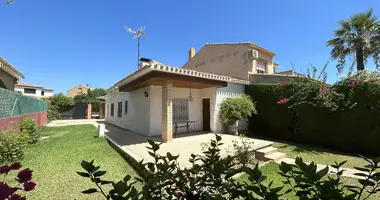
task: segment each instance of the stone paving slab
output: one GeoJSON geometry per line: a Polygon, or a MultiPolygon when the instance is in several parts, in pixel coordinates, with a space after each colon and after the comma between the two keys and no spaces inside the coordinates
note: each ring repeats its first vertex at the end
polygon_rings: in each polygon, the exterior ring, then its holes
{"type": "MultiPolygon", "coordinates": [[[[158,152],[161,155],[165,155],[168,151],[173,155],[179,155],[178,162],[181,167],[188,167],[192,164],[188,160],[192,154],[202,154],[202,144],[209,143],[211,139],[215,137],[215,133],[199,132],[194,133],[187,133],[179,134],[171,141],[166,143],[162,143],[158,152]]],[[[126,153],[138,161],[142,159],[146,161],[153,161],[152,157],[149,155],[147,147],[149,146],[147,139],[150,139],[156,142],[161,142],[161,138],[159,136],[151,137],[140,135],[132,131],[121,129],[112,125],[106,124],[106,135],[112,142],[126,153]]],[[[223,156],[233,154],[233,147],[234,141],[241,143],[240,137],[238,136],[224,134],[220,134],[222,137],[222,143],[221,150],[223,156]]],[[[263,140],[248,138],[249,141],[253,143],[252,146],[253,150],[260,149],[272,145],[272,142],[263,140]]]]}

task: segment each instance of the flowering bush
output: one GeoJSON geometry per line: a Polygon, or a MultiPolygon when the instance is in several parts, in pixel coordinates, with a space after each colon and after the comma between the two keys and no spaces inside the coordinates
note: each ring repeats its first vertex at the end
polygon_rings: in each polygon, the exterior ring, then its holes
{"type": "Polygon", "coordinates": [[[10,185],[11,181],[13,184],[13,179],[7,179],[7,177],[12,171],[16,171],[20,169],[21,169],[22,165],[20,163],[16,162],[9,166],[7,165],[0,166],[0,174],[4,174],[4,178],[2,182],[0,182],[0,200],[24,200],[27,198],[24,196],[22,196],[16,192],[21,191],[23,191],[28,192],[33,190],[36,186],[36,185],[32,180],[32,172],[33,171],[28,168],[21,170],[17,173],[17,177],[15,179],[18,183],[13,186],[10,185]]]}

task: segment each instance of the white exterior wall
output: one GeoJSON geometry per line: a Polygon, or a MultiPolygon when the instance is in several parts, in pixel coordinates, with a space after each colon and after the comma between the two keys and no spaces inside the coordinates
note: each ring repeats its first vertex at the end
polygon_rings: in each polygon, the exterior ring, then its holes
{"type": "MultiPolygon", "coordinates": [[[[162,86],[150,86],[131,92],[113,92],[106,100],[106,106],[105,117],[106,121],[117,126],[128,129],[143,135],[152,136],[158,136],[162,134],[162,86]],[[122,118],[117,117],[117,107],[119,101],[123,101],[122,118]],[[111,103],[114,103],[114,117],[110,116],[111,103]],[[124,113],[124,107],[125,101],[128,101],[128,114],[124,113]],[[148,97],[143,96],[145,91],[147,91],[149,95],[148,97]]],[[[211,131],[219,133],[223,132],[223,124],[220,122],[219,115],[220,104],[224,98],[245,94],[245,85],[232,83],[228,83],[227,87],[223,88],[218,88],[192,89],[191,91],[193,99],[188,105],[189,115],[189,120],[196,121],[195,127],[195,131],[201,131],[203,127],[203,112],[202,99],[206,98],[210,98],[210,125],[211,131]]],[[[173,87],[172,94],[172,98],[188,98],[190,90],[189,88],[177,88],[173,87]]],[[[247,129],[247,122],[239,122],[239,129],[247,129]]],[[[178,133],[187,132],[186,128],[178,128],[178,133]]]]}
{"type": "MultiPolygon", "coordinates": [[[[150,101],[150,131],[149,136],[157,135],[161,135],[162,113],[162,86],[151,86],[150,101]]],[[[202,106],[202,100],[200,94],[202,90],[196,89],[192,89],[191,91],[193,99],[188,105],[189,115],[189,120],[197,121],[195,125],[195,130],[201,130],[203,126],[202,121],[202,112],[201,114],[202,106]]],[[[190,90],[189,88],[177,88],[173,87],[172,92],[172,98],[188,98],[190,90]]],[[[186,128],[178,128],[178,133],[187,131],[186,128]]]]}
{"type": "Polygon", "coordinates": [[[27,87],[19,86],[15,86],[14,92],[15,91],[19,91],[26,96],[41,97],[48,97],[53,96],[53,91],[51,90],[46,90],[42,88],[27,87]],[[32,94],[24,93],[24,88],[36,89],[36,93],[34,94],[32,94]],[[44,96],[41,96],[41,91],[44,91],[44,96]]]}
{"type": "Polygon", "coordinates": [[[105,117],[106,121],[117,126],[136,132],[142,134],[147,135],[150,131],[150,119],[149,115],[150,111],[150,97],[145,97],[144,94],[145,90],[149,93],[149,87],[145,87],[131,92],[120,92],[116,91],[111,94],[106,100],[105,113],[105,117]],[[117,116],[118,112],[118,102],[122,102],[122,117],[120,118],[117,116]],[[111,103],[114,103],[114,116],[111,116],[111,103]],[[125,113],[125,101],[128,101],[128,111],[129,112],[125,113]]]}

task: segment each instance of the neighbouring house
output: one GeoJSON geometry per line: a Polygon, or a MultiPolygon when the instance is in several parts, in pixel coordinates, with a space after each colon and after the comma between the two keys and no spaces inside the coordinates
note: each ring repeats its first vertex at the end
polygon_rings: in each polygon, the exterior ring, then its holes
{"type": "MultiPolygon", "coordinates": [[[[200,72],[200,71],[169,66],[153,60],[142,58],[140,61],[140,68],[118,82],[108,89],[105,98],[105,119],[108,123],[148,136],[161,136],[164,141],[172,140],[173,134],[189,131],[199,131],[222,132],[224,127],[221,123],[219,117],[219,109],[221,101],[225,98],[240,95],[245,93],[245,88],[249,81],[211,73],[200,72]]],[[[247,123],[242,121],[239,125],[239,129],[247,129],[247,123]]]]}
{"type": "Polygon", "coordinates": [[[13,91],[15,87],[15,84],[22,78],[24,78],[24,75],[19,71],[11,64],[2,57],[0,55],[0,88],[8,89],[9,90],[13,91]]]}
{"type": "Polygon", "coordinates": [[[290,78],[298,76],[299,74],[287,72],[276,72],[276,68],[280,66],[273,60],[276,54],[269,50],[259,46],[251,42],[241,42],[239,43],[228,43],[210,44],[206,43],[196,54],[194,48],[190,48],[188,55],[188,62],[182,67],[185,69],[190,69],[210,73],[212,73],[249,81],[253,83],[260,83],[264,82],[269,83],[274,83],[286,80],[290,78]]]}
{"type": "Polygon", "coordinates": [[[86,94],[90,88],[88,84],[84,85],[78,85],[68,90],[66,96],[70,97],[74,97],[78,95],[86,94]]]}
{"type": "Polygon", "coordinates": [[[19,92],[27,96],[31,96],[41,98],[47,98],[53,96],[53,89],[48,88],[38,85],[29,84],[20,82],[20,83],[15,84],[15,89],[13,89],[17,92],[19,92]]]}

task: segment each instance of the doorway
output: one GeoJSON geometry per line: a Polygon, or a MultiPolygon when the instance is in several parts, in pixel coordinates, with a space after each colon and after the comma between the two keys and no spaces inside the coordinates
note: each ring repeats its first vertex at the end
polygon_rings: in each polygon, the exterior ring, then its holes
{"type": "Polygon", "coordinates": [[[212,130],[210,128],[210,99],[208,98],[204,99],[202,99],[203,122],[203,131],[208,131],[212,130]]]}

